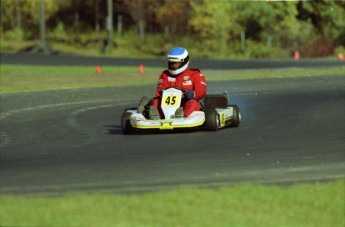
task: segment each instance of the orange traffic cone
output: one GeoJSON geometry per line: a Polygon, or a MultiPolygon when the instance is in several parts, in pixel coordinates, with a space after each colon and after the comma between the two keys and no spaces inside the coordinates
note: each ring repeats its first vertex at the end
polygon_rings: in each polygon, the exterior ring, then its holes
{"type": "Polygon", "coordinates": [[[294,53],[294,60],[299,60],[300,56],[299,52],[297,49],[294,53]]]}
{"type": "Polygon", "coordinates": [[[99,74],[101,73],[101,67],[98,65],[96,65],[96,73],[99,74]]]}
{"type": "Polygon", "coordinates": [[[145,65],[141,64],[139,66],[139,72],[142,73],[144,72],[144,66],[145,65]]]}

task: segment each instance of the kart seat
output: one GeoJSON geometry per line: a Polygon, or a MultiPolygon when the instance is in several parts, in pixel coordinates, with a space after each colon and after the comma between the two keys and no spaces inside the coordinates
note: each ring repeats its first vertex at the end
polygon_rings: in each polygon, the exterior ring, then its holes
{"type": "Polygon", "coordinates": [[[224,94],[209,94],[211,95],[206,95],[204,99],[204,109],[208,109],[223,108],[227,108],[228,106],[228,97],[224,94]]]}

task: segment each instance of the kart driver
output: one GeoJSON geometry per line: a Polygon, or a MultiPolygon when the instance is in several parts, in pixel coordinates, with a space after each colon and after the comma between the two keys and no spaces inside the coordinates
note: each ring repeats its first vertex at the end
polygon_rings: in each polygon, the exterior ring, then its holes
{"type": "Polygon", "coordinates": [[[152,99],[151,104],[149,111],[150,119],[154,120],[164,117],[161,108],[161,98],[162,90],[172,86],[181,88],[185,91],[183,100],[180,108],[178,108],[175,114],[175,117],[187,117],[194,111],[199,111],[201,107],[199,100],[204,98],[206,94],[206,82],[204,76],[199,69],[188,69],[189,61],[189,55],[187,50],[181,47],[175,47],[169,51],[167,56],[168,62],[168,69],[162,72],[158,81],[157,90],[154,98],[152,99]]]}

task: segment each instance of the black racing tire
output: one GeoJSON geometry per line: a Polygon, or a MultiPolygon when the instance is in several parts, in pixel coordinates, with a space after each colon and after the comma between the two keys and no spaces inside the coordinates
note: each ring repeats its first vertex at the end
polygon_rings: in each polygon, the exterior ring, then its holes
{"type": "Polygon", "coordinates": [[[205,110],[205,114],[206,128],[210,131],[217,131],[219,128],[219,117],[217,111],[214,109],[207,109],[205,110]]]}
{"type": "Polygon", "coordinates": [[[233,107],[233,119],[231,121],[230,127],[239,127],[241,120],[240,110],[238,106],[236,105],[230,105],[228,106],[233,107]]]}
{"type": "Polygon", "coordinates": [[[126,111],[131,109],[132,108],[127,108],[129,109],[125,109],[122,115],[121,120],[121,129],[124,135],[125,134],[133,134],[135,131],[135,129],[131,126],[130,121],[130,115],[131,117],[132,113],[126,111]]]}

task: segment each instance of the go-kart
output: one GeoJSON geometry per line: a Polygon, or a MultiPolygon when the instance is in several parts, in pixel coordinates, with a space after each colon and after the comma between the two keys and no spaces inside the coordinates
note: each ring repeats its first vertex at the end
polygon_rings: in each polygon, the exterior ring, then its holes
{"type": "Polygon", "coordinates": [[[192,112],[188,117],[177,115],[175,115],[177,109],[181,107],[184,92],[182,89],[175,87],[170,87],[162,91],[162,95],[161,108],[164,116],[163,119],[150,119],[149,111],[150,105],[150,99],[144,97],[141,99],[137,108],[128,108],[124,110],[121,120],[121,129],[124,134],[132,134],[140,131],[141,130],[164,130],[187,129],[191,129],[205,127],[209,130],[213,131],[230,126],[233,127],[237,127],[240,125],[241,117],[238,105],[230,105],[228,96],[226,92],[221,95],[206,95],[201,110],[192,112]],[[144,102],[146,104],[142,107],[144,102]]]}

